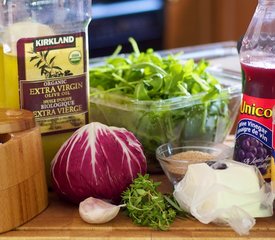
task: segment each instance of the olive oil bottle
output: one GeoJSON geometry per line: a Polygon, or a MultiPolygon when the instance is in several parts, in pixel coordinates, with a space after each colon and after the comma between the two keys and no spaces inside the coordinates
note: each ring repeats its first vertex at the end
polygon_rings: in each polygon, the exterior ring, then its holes
{"type": "Polygon", "coordinates": [[[89,89],[88,78],[88,53],[87,28],[91,18],[91,0],[11,0],[1,1],[0,10],[0,37],[1,41],[0,54],[0,108],[18,108],[30,110],[34,113],[35,119],[41,130],[46,168],[49,184],[49,169],[51,161],[60,147],[76,129],[88,123],[88,93],[89,89]]]}

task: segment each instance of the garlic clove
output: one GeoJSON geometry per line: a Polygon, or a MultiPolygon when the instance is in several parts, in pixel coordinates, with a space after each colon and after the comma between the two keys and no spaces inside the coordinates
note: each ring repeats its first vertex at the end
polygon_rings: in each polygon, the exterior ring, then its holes
{"type": "Polygon", "coordinates": [[[88,223],[92,223],[96,224],[105,223],[111,220],[116,217],[120,209],[121,205],[117,206],[106,202],[100,199],[90,197],[82,201],[79,205],[79,212],[80,216],[84,221],[88,223]]]}

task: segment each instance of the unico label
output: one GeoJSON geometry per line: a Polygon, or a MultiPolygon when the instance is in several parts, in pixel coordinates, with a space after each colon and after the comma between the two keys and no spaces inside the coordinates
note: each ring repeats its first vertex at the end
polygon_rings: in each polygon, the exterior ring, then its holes
{"type": "Polygon", "coordinates": [[[271,177],[271,166],[272,144],[272,107],[275,101],[273,99],[269,99],[253,97],[243,94],[243,98],[240,110],[239,122],[238,123],[236,135],[236,140],[234,152],[234,159],[241,162],[251,165],[257,166],[260,171],[263,175],[265,179],[269,180],[271,177]]]}

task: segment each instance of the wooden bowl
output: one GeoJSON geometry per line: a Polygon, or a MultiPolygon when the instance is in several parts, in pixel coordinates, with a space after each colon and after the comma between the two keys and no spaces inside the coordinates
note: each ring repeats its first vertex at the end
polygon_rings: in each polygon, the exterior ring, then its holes
{"type": "Polygon", "coordinates": [[[36,127],[34,118],[31,112],[23,110],[0,109],[0,159],[1,163],[0,172],[0,232],[4,232],[12,229],[26,222],[38,214],[47,207],[48,201],[48,195],[45,174],[45,170],[42,149],[41,136],[39,127],[36,127]]]}

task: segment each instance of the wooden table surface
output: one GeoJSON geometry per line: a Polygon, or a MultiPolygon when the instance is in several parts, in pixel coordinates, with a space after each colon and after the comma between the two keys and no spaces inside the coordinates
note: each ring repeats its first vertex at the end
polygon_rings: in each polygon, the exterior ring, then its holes
{"type": "MultiPolygon", "coordinates": [[[[53,192],[49,192],[49,205],[47,209],[27,223],[11,231],[0,234],[0,240],[5,239],[13,240],[39,239],[44,240],[51,239],[66,240],[70,239],[74,240],[97,239],[149,239],[164,239],[168,240],[177,239],[202,239],[206,240],[213,239],[271,239],[275,239],[275,217],[256,219],[256,224],[253,228],[248,236],[241,237],[237,234],[229,227],[212,224],[205,225],[196,220],[190,220],[176,219],[169,231],[158,231],[147,228],[134,225],[122,210],[118,216],[109,223],[98,225],[94,225],[86,223],[81,219],[78,213],[78,206],[64,202],[57,198],[53,192]]],[[[172,187],[164,175],[152,175],[153,179],[162,182],[160,191],[167,192],[172,191],[172,187]]]]}

